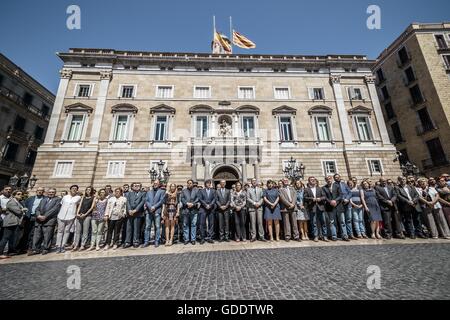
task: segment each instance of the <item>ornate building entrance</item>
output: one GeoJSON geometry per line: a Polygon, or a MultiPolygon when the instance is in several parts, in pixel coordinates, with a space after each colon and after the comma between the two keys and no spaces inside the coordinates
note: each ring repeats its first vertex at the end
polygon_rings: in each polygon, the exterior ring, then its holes
{"type": "Polygon", "coordinates": [[[226,182],[226,188],[231,189],[231,186],[241,179],[240,178],[238,170],[231,166],[223,165],[225,166],[221,166],[214,171],[213,176],[214,186],[218,184],[221,180],[225,180],[226,182]]]}

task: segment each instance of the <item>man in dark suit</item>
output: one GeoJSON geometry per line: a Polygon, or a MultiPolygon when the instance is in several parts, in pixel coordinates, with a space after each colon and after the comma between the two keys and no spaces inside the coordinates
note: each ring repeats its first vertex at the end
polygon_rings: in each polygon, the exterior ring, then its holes
{"type": "Polygon", "coordinates": [[[314,177],[310,177],[308,180],[308,184],[305,189],[304,196],[305,207],[310,216],[311,225],[315,243],[318,242],[319,238],[318,226],[317,225],[317,221],[318,219],[321,227],[321,236],[323,241],[328,242],[327,235],[327,228],[325,218],[325,209],[324,204],[326,201],[326,197],[324,192],[321,187],[318,186],[317,179],[314,177]]]}
{"type": "Polygon", "coordinates": [[[385,235],[386,239],[391,239],[394,232],[392,222],[394,222],[395,234],[395,238],[405,239],[402,231],[401,220],[396,204],[397,200],[397,195],[394,188],[388,185],[385,178],[379,178],[380,185],[375,187],[376,195],[382,211],[384,225],[385,227],[385,235]]]}
{"type": "Polygon", "coordinates": [[[20,252],[28,252],[28,254],[31,254],[33,239],[34,230],[36,219],[36,211],[39,206],[40,202],[45,198],[44,195],[45,189],[42,187],[38,187],[36,191],[36,195],[30,197],[25,200],[25,206],[28,210],[26,214],[23,219],[22,225],[23,233],[21,238],[18,244],[16,249],[20,252]]]}
{"type": "Polygon", "coordinates": [[[160,182],[157,178],[153,183],[153,188],[146,193],[145,201],[146,207],[146,218],[144,238],[144,243],[141,247],[146,247],[150,244],[150,240],[151,227],[153,223],[155,226],[155,242],[154,244],[156,248],[159,246],[160,240],[161,214],[164,201],[165,197],[165,190],[160,188],[160,182]]]}
{"type": "Polygon", "coordinates": [[[140,243],[140,239],[141,221],[143,216],[145,200],[146,193],[141,191],[141,183],[132,183],[132,191],[129,192],[127,199],[127,213],[128,217],[127,222],[126,240],[124,246],[126,248],[131,247],[132,243],[135,248],[138,248],[140,243]]]}
{"type": "Polygon", "coordinates": [[[214,223],[215,219],[216,199],[216,191],[212,187],[212,180],[206,180],[204,189],[200,190],[199,197],[200,204],[201,204],[199,212],[200,214],[200,244],[204,244],[205,240],[209,243],[214,243],[214,223]],[[208,227],[206,231],[206,223],[208,220],[208,227]]]}
{"type": "Polygon", "coordinates": [[[323,186],[322,189],[324,192],[326,197],[325,206],[328,230],[328,234],[332,239],[333,241],[337,241],[336,215],[337,210],[336,209],[337,206],[340,205],[340,194],[334,185],[332,176],[326,176],[326,185],[323,186]]]}
{"type": "Polygon", "coordinates": [[[61,198],[57,197],[55,188],[50,188],[47,193],[47,197],[42,200],[38,206],[35,211],[35,218],[36,216],[32,245],[32,250],[31,254],[38,254],[42,250],[42,254],[44,255],[48,253],[51,247],[51,244],[54,233],[55,228],[57,221],[57,216],[59,212],[61,205],[61,198]]]}
{"type": "Polygon", "coordinates": [[[413,215],[415,212],[415,208],[418,202],[419,196],[415,188],[413,188],[407,184],[407,179],[404,177],[398,177],[399,186],[396,187],[396,191],[398,202],[398,208],[401,214],[403,220],[404,226],[408,234],[411,239],[416,239],[416,233],[413,222],[413,215]]]}
{"type": "Polygon", "coordinates": [[[198,210],[200,205],[199,198],[199,192],[197,188],[194,188],[194,183],[192,179],[187,180],[187,188],[183,189],[181,193],[181,199],[183,214],[183,232],[184,244],[187,245],[190,241],[192,245],[196,245],[196,227],[198,215],[198,210]]]}
{"type": "Polygon", "coordinates": [[[230,231],[229,226],[230,218],[229,214],[231,198],[230,195],[230,190],[226,189],[226,181],[221,179],[220,183],[220,187],[216,193],[216,204],[217,212],[219,219],[219,236],[220,242],[224,241],[229,242],[229,237],[230,231]]]}

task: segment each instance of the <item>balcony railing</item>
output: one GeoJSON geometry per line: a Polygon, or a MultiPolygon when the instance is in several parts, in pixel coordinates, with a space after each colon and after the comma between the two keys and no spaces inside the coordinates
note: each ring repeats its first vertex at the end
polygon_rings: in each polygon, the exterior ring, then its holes
{"type": "Polygon", "coordinates": [[[446,156],[444,156],[440,158],[431,158],[422,160],[422,164],[424,169],[430,169],[434,167],[437,167],[449,164],[449,162],[446,156]]]}
{"type": "Polygon", "coordinates": [[[416,131],[418,136],[424,135],[425,133],[433,131],[438,129],[439,128],[435,125],[433,124],[429,124],[424,126],[422,125],[420,125],[416,126],[416,131]]]}
{"type": "Polygon", "coordinates": [[[0,95],[5,97],[15,103],[25,108],[30,112],[43,119],[46,121],[50,121],[50,115],[43,114],[43,112],[37,107],[32,104],[28,103],[25,102],[23,98],[14,92],[7,88],[2,86],[0,86],[0,95]]]}
{"type": "Polygon", "coordinates": [[[261,140],[258,136],[258,138],[254,137],[249,138],[241,137],[207,137],[203,138],[191,137],[190,140],[190,144],[193,145],[208,145],[212,144],[217,145],[259,145],[261,144],[261,140]]]}

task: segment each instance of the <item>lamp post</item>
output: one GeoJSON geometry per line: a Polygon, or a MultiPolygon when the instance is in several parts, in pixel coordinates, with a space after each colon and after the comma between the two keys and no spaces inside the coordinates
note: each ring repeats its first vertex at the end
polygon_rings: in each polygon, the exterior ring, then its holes
{"type": "Polygon", "coordinates": [[[291,158],[287,163],[285,168],[283,172],[287,178],[291,180],[293,182],[304,178],[304,175],[306,167],[301,163],[299,164],[292,156],[291,158]]]}
{"type": "Polygon", "coordinates": [[[36,183],[39,179],[36,178],[36,175],[32,175],[32,176],[29,180],[29,184],[31,188],[32,190],[36,184],[36,183]]]}
{"type": "Polygon", "coordinates": [[[9,182],[9,186],[10,184],[13,188],[17,188],[16,187],[19,181],[19,178],[16,173],[14,176],[10,178],[9,182]]]}
{"type": "Polygon", "coordinates": [[[408,160],[404,159],[402,159],[403,154],[399,151],[398,152],[397,150],[395,159],[392,161],[401,163],[400,164],[400,168],[402,172],[402,175],[406,177],[408,176],[412,176],[417,177],[420,173],[420,171],[418,167],[413,163],[408,160]]]}
{"type": "Polygon", "coordinates": [[[419,175],[420,171],[417,166],[412,163],[409,161],[408,161],[405,163],[400,165],[400,167],[402,171],[403,176],[407,177],[408,176],[415,176],[419,175]]]}
{"type": "Polygon", "coordinates": [[[20,188],[24,190],[26,187],[29,181],[29,177],[26,172],[25,174],[24,172],[24,175],[20,177],[20,188]]]}
{"type": "Polygon", "coordinates": [[[165,163],[161,160],[156,164],[157,169],[154,167],[149,170],[150,177],[152,181],[152,182],[157,179],[159,179],[162,183],[166,184],[170,176],[170,172],[168,168],[164,169],[164,167],[165,163]]]}

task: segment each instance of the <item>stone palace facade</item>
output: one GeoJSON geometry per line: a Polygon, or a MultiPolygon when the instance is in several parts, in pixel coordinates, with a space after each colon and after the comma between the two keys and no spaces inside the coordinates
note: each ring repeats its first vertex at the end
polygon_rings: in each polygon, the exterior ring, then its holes
{"type": "Polygon", "coordinates": [[[33,173],[39,179],[37,185],[66,189],[71,184],[100,187],[109,184],[116,186],[137,181],[149,186],[151,182],[149,170],[162,160],[171,174],[169,182],[184,184],[189,177],[202,183],[208,177],[216,180],[224,178],[231,183],[237,180],[282,178],[285,162],[292,157],[305,166],[305,178],[314,175],[322,181],[325,176],[337,172],[346,178],[350,176],[378,178],[382,176],[394,178],[400,174],[399,164],[395,162],[396,150],[390,142],[379,101],[372,71],[375,61],[356,55],[301,56],[283,55],[221,55],[186,53],[166,53],[119,51],[107,49],[71,49],[66,53],[58,53],[64,63],[57,95],[44,144],[40,147],[33,173]]]}

